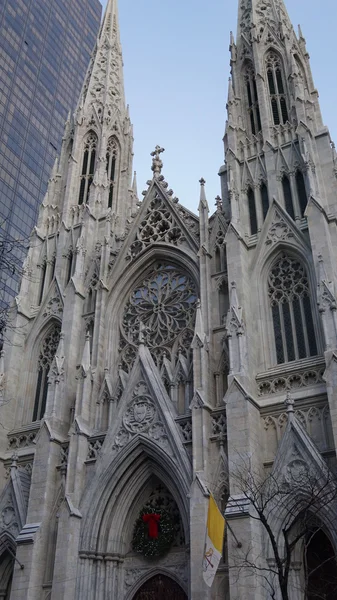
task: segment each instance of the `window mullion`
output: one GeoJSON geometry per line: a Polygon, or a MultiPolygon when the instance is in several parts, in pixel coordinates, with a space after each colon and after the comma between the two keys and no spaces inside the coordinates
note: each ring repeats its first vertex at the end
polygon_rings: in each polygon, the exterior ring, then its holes
{"type": "Polygon", "coordinates": [[[288,350],[286,340],[285,328],[284,324],[283,305],[281,302],[278,306],[279,306],[280,321],[281,327],[281,333],[283,346],[284,356],[285,362],[288,362],[288,350]]]}
{"type": "Polygon", "coordinates": [[[296,330],[294,314],[293,309],[293,301],[289,302],[290,314],[292,331],[293,335],[294,347],[295,356],[295,360],[298,360],[299,358],[298,345],[297,334],[296,330]]]}
{"type": "Polygon", "coordinates": [[[308,337],[307,332],[307,328],[303,303],[303,298],[299,296],[299,300],[301,315],[303,327],[305,346],[306,350],[306,354],[309,358],[310,354],[310,350],[308,337]]]}

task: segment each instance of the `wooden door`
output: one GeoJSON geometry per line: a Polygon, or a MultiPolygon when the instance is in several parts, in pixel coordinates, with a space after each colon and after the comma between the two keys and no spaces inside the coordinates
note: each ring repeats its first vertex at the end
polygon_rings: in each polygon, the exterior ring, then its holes
{"type": "Polygon", "coordinates": [[[187,596],[180,586],[175,581],[168,577],[163,575],[157,575],[146,582],[135,595],[134,600],[187,600],[187,596]]]}

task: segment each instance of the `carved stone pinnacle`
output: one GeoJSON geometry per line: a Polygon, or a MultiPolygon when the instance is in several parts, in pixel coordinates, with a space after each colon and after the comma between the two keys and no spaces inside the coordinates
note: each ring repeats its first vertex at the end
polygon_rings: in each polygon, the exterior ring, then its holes
{"type": "Polygon", "coordinates": [[[288,391],[284,403],[286,406],[288,414],[290,414],[294,413],[294,405],[295,403],[293,398],[290,393],[290,391],[288,391]]]}

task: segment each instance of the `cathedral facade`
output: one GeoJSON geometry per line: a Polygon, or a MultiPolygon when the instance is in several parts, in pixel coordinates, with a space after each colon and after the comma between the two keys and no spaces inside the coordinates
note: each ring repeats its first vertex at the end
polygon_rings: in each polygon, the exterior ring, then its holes
{"type": "MultiPolygon", "coordinates": [[[[152,176],[140,202],[132,169],[133,131],[124,96],[122,61],[116,0],[109,2],[76,113],[66,123],[61,154],[55,165],[31,240],[20,291],[13,308],[11,335],[1,354],[0,407],[0,600],[252,600],[317,598],[307,590],[316,583],[307,576],[312,536],[321,563],[335,568],[337,545],[337,500],[334,483],[337,436],[337,179],[337,154],[322,119],[303,34],[295,34],[282,0],[239,0],[238,35],[230,44],[232,77],[229,84],[224,165],[220,168],[221,192],[213,215],[208,209],[205,181],[201,178],[198,217],[180,204],[163,176],[163,149],[157,145],[152,154],[152,176]],[[210,492],[227,518],[223,557],[211,589],[203,581],[206,520],[210,492]],[[312,514],[316,527],[298,533],[312,514]]],[[[334,597],[328,584],[326,598],[334,597]]]]}

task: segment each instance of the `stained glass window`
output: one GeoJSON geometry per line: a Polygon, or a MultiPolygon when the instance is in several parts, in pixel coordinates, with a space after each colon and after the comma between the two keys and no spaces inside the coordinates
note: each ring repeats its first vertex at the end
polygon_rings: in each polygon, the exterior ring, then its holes
{"type": "Polygon", "coordinates": [[[299,259],[283,253],[273,265],[269,273],[268,290],[273,320],[276,356],[278,364],[317,355],[317,347],[310,295],[309,281],[305,267],[299,259]]]}

